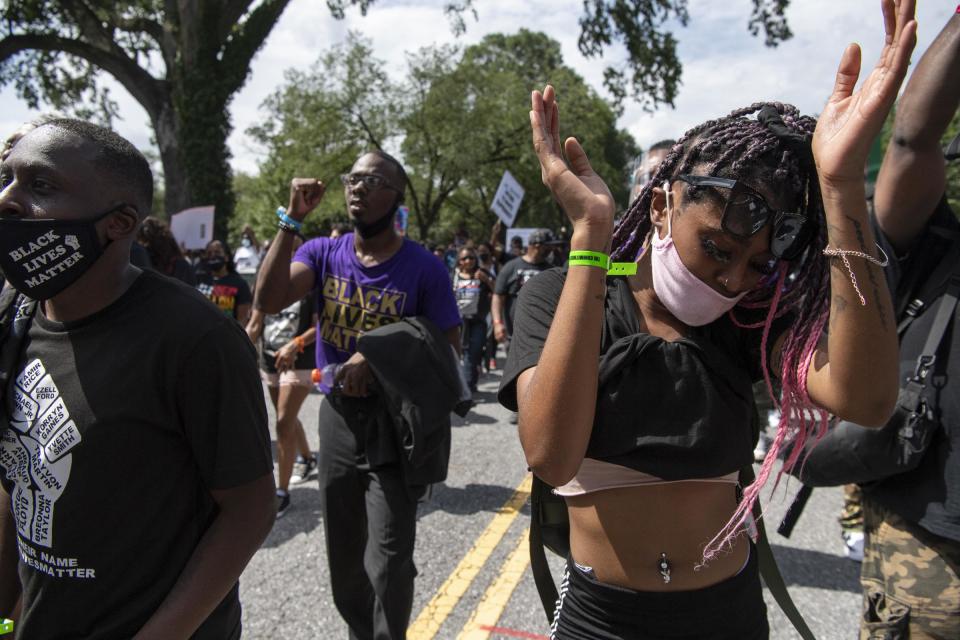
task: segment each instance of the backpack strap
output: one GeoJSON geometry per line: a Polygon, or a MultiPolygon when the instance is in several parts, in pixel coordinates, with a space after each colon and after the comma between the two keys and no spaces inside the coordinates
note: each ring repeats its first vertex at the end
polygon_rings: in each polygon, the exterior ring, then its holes
{"type": "MultiPolygon", "coordinates": [[[[756,545],[760,575],[771,594],[784,614],[790,621],[803,640],[815,640],[815,637],[791,597],[779,569],[768,540],[766,533],[759,500],[754,503],[752,511],[754,524],[758,534],[756,545]]],[[[743,487],[751,483],[756,479],[751,464],[741,469],[740,480],[743,487]]]]}
{"type": "Polygon", "coordinates": [[[951,277],[960,274],[960,235],[953,231],[949,236],[945,230],[943,233],[951,242],[943,257],[929,277],[924,280],[915,298],[910,295],[901,303],[902,307],[898,311],[899,323],[897,329],[898,335],[901,339],[909,327],[925,308],[942,292],[943,286],[951,277]]]}
{"type": "Polygon", "coordinates": [[[541,532],[541,512],[542,492],[550,488],[534,474],[531,489],[531,523],[529,533],[529,546],[531,569],[538,594],[545,613],[550,623],[553,623],[556,607],[556,603],[559,596],[556,586],[553,580],[547,560],[541,532]]]}

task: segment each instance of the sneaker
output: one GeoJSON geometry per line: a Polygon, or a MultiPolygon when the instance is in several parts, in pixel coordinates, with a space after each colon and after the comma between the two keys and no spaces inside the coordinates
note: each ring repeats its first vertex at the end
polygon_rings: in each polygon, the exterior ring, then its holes
{"type": "Polygon", "coordinates": [[[864,534],[860,531],[843,531],[842,536],[845,546],[845,553],[847,558],[858,563],[863,561],[864,553],[864,534]]]}
{"type": "Polygon", "coordinates": [[[757,463],[762,463],[764,460],[768,451],[771,440],[765,433],[761,433],[756,446],[753,452],[754,460],[757,463]]]}
{"type": "Polygon", "coordinates": [[[290,480],[291,484],[299,484],[308,480],[311,475],[316,475],[317,463],[315,456],[310,456],[307,460],[299,456],[294,464],[292,474],[290,480]]]}
{"type": "Polygon", "coordinates": [[[277,491],[276,497],[277,505],[277,518],[283,517],[289,508],[291,504],[290,494],[286,492],[277,491]]]}

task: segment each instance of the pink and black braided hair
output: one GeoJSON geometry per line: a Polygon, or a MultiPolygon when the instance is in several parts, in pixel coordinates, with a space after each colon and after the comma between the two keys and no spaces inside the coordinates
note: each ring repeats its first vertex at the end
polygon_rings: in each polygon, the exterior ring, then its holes
{"type": "Polygon", "coordinates": [[[806,375],[829,314],[830,289],[828,260],[820,250],[826,246],[825,222],[817,177],[809,146],[816,124],[815,118],[800,115],[795,106],[778,103],[757,103],[691,129],[674,145],[654,176],[627,211],[613,233],[613,259],[636,260],[651,228],[650,211],[654,187],[697,169],[700,174],[739,179],[753,185],[762,185],[788,202],[799,202],[799,211],[815,223],[817,228],[808,251],[790,263],[782,262],[774,275],[765,279],[729,313],[733,323],[745,330],[761,332],[759,356],[768,391],[782,413],[776,436],[767,453],[755,482],[745,489],[742,501],[727,525],[704,547],[703,562],[709,562],[741,532],[761,491],[772,472],[780,451],[795,443],[776,479],[796,464],[807,438],[823,436],[827,425],[827,413],[813,405],[807,393],[806,375]],[[767,360],[772,321],[787,314],[794,316],[783,343],[779,380],[782,394],[778,402],[767,360]],[[781,127],[770,127],[749,116],[762,111],[771,113],[781,127]]]}

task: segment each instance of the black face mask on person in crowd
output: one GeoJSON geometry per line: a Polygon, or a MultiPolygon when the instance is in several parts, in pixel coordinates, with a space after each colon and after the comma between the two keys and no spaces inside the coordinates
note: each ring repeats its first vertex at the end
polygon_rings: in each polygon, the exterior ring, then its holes
{"type": "Polygon", "coordinates": [[[212,273],[215,273],[221,270],[226,264],[226,259],[221,256],[215,256],[217,257],[212,257],[205,260],[205,265],[208,271],[212,273]]]}
{"type": "Polygon", "coordinates": [[[363,223],[357,218],[353,218],[353,225],[357,233],[364,239],[369,239],[379,234],[388,228],[393,224],[395,215],[401,203],[401,199],[399,195],[390,211],[380,218],[370,223],[363,223]]]}
{"type": "Polygon", "coordinates": [[[35,300],[48,300],[66,289],[85,273],[99,258],[108,244],[101,245],[95,226],[98,221],[128,205],[121,204],[91,218],[79,220],[0,218],[0,266],[7,281],[19,292],[35,300]]]}

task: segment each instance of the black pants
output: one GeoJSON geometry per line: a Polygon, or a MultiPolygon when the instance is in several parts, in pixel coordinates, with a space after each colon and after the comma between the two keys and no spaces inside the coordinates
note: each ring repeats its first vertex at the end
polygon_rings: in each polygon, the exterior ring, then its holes
{"type": "Polygon", "coordinates": [[[365,464],[353,432],[341,416],[324,400],[321,404],[319,420],[320,443],[318,468],[326,546],[334,603],[349,628],[349,637],[353,640],[395,640],[404,638],[411,614],[416,570],[413,559],[416,524],[417,501],[409,496],[399,464],[369,470],[365,464]]]}
{"type": "Polygon", "coordinates": [[[462,359],[462,368],[470,390],[474,393],[477,389],[487,327],[484,318],[468,318],[463,321],[461,337],[463,354],[462,359]]]}
{"type": "Polygon", "coordinates": [[[740,573],[718,584],[700,590],[671,592],[642,592],[602,583],[569,560],[562,580],[551,640],[667,640],[671,639],[724,640],[766,640],[770,634],[759,576],[756,554],[752,549],[749,561],[740,573]]]}

